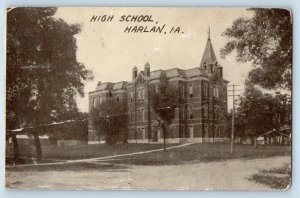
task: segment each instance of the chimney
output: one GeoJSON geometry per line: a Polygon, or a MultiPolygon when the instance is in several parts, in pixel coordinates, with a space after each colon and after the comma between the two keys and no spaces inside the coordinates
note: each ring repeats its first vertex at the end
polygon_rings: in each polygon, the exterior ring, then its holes
{"type": "Polygon", "coordinates": [[[223,79],[223,69],[224,68],[220,67],[219,66],[220,75],[223,79]]]}
{"type": "Polygon", "coordinates": [[[101,85],[101,81],[98,81],[98,86],[101,85]]]}
{"type": "Polygon", "coordinates": [[[147,61],[144,67],[144,73],[146,76],[150,76],[150,65],[147,61]]]}
{"type": "Polygon", "coordinates": [[[135,80],[137,76],[138,70],[136,66],[134,66],[134,68],[132,70],[132,80],[134,81],[135,80]]]}

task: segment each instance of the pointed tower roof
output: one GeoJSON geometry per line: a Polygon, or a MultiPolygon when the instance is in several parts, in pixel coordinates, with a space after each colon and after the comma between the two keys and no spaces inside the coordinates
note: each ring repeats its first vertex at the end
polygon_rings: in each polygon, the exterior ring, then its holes
{"type": "Polygon", "coordinates": [[[208,37],[205,49],[202,57],[201,64],[200,66],[202,67],[204,63],[209,64],[215,64],[217,61],[213,48],[210,37],[210,29],[209,27],[208,36],[208,37]]]}

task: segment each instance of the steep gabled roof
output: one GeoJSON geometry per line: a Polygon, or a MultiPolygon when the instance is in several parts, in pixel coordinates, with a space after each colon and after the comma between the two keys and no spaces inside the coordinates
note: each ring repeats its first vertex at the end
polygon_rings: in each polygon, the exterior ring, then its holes
{"type": "Polygon", "coordinates": [[[208,38],[204,52],[202,57],[201,64],[200,66],[202,67],[204,63],[207,64],[215,64],[217,61],[213,48],[210,37],[210,31],[208,37],[208,38]]]}

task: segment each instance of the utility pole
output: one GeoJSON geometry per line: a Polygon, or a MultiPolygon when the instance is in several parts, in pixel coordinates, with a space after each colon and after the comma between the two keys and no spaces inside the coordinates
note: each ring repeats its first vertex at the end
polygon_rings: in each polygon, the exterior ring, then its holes
{"type": "Polygon", "coordinates": [[[234,92],[238,91],[242,91],[240,90],[236,90],[236,87],[240,85],[233,84],[231,85],[227,85],[233,88],[231,89],[233,90],[229,90],[227,91],[232,92],[232,95],[228,95],[233,97],[233,102],[232,117],[232,123],[231,138],[231,146],[230,153],[233,154],[234,137],[234,134],[235,130],[234,132],[235,118],[235,96],[239,96],[234,94],[236,93],[234,92]]]}

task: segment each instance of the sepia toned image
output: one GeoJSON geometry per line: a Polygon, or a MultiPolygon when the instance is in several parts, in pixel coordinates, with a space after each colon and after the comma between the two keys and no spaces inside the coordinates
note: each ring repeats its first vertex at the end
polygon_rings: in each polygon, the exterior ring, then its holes
{"type": "Polygon", "coordinates": [[[286,190],[291,186],[292,98],[292,15],[288,9],[269,8],[137,7],[17,7],[6,9],[6,108],[5,183],[7,189],[50,190],[228,190],[259,191],[286,190]]]}

